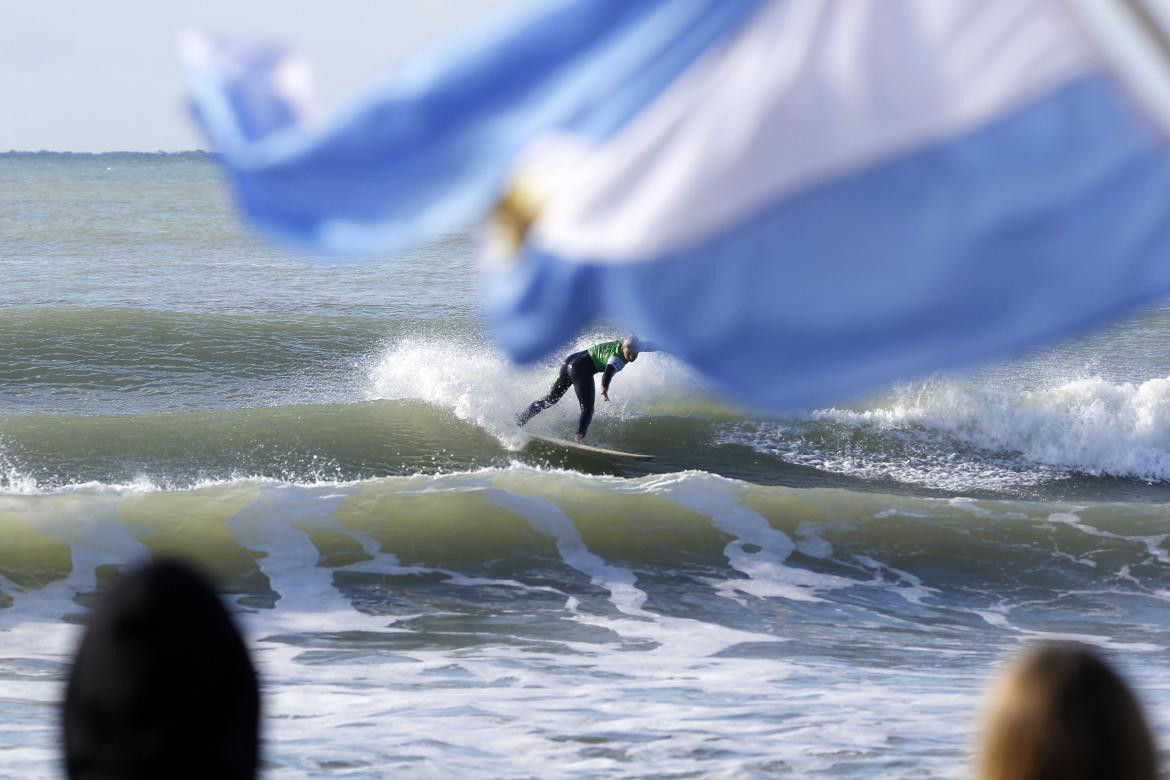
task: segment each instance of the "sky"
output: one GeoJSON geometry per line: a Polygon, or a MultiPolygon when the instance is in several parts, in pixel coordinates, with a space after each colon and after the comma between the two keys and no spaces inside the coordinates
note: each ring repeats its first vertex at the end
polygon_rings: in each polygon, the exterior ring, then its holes
{"type": "Polygon", "coordinates": [[[178,32],[192,27],[279,40],[305,53],[313,63],[318,92],[325,106],[338,103],[370,77],[391,67],[410,53],[451,34],[516,0],[292,0],[201,0],[197,3],[168,0],[106,0],[96,3],[73,0],[0,0],[0,151],[175,151],[207,148],[187,114],[183,76],[174,48],[178,32]]]}

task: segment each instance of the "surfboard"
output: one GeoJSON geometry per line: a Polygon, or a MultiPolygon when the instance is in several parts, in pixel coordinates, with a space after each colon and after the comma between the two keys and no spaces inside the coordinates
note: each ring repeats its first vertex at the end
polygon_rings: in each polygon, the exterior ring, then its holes
{"type": "Polygon", "coordinates": [[[603,448],[558,438],[529,434],[531,440],[537,440],[549,444],[570,449],[613,458],[642,461],[652,460],[654,456],[643,454],[627,452],[603,448]]]}

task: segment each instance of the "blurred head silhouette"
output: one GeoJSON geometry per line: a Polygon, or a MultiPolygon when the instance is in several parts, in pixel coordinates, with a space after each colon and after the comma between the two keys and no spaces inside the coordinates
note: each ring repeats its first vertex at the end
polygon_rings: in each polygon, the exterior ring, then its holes
{"type": "Polygon", "coordinates": [[[1090,648],[1074,643],[1042,644],[1025,653],[1001,682],[989,714],[981,765],[981,780],[1154,780],[1158,774],[1154,741],[1138,701],[1125,682],[1090,648]]]}
{"type": "Polygon", "coordinates": [[[242,638],[210,585],[187,565],[170,560],[149,564],[126,573],[100,601],[82,641],[69,680],[64,711],[65,760],[69,778],[89,780],[181,778],[254,779],[258,760],[259,695],[257,678],[242,638]]]}

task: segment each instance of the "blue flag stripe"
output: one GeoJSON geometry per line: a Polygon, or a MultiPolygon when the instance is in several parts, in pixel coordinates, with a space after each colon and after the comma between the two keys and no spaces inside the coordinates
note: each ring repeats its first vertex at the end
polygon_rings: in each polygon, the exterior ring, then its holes
{"type": "Polygon", "coordinates": [[[247,107],[239,104],[257,98],[271,114],[272,93],[249,82],[268,73],[218,74],[204,63],[192,62],[188,68],[207,133],[223,155],[244,208],[257,225],[283,240],[320,251],[343,253],[391,250],[462,227],[484,216],[501,193],[516,155],[540,133],[563,128],[597,139],[615,132],[711,46],[759,6],[759,0],[592,0],[546,4],[537,12],[426,56],[369,89],[320,130],[287,125],[253,142],[247,107]]]}
{"type": "Polygon", "coordinates": [[[661,340],[665,349],[688,361],[748,403],[776,409],[819,403],[908,375],[982,359],[1073,332],[1170,291],[1170,174],[1161,144],[1121,100],[1109,79],[1089,76],[972,134],[930,147],[782,201],[706,243],[676,254],[624,266],[530,252],[514,269],[491,280],[488,307],[498,340],[520,361],[536,360],[596,316],[610,315],[661,340]]]}

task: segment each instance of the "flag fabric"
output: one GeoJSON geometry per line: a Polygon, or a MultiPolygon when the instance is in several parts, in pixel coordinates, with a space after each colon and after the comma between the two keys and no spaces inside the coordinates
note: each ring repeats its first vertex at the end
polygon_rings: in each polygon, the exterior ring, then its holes
{"type": "Polygon", "coordinates": [[[487,218],[490,228],[485,308],[501,346],[521,362],[539,359],[597,316],[609,316],[655,340],[747,403],[774,409],[825,402],[897,379],[998,356],[1077,331],[1170,292],[1170,164],[1165,143],[1170,90],[1165,37],[1138,0],[708,0],[579,0],[545,3],[502,19],[387,76],[332,119],[308,119],[302,66],[276,49],[191,35],[182,46],[198,113],[235,184],[243,209],[257,225],[288,241],[328,252],[392,250],[487,218]]]}

